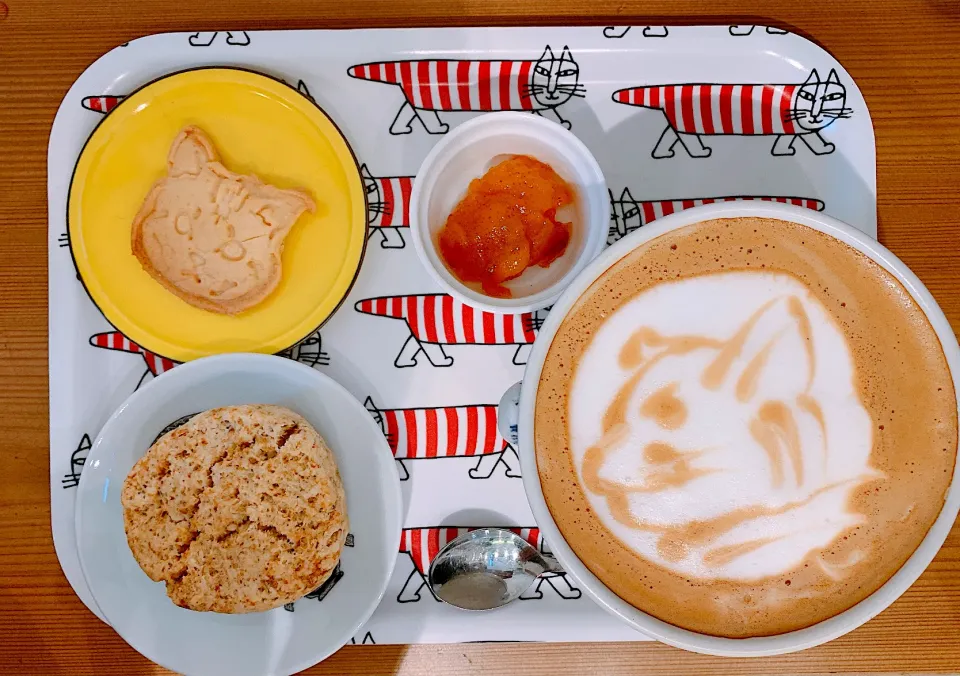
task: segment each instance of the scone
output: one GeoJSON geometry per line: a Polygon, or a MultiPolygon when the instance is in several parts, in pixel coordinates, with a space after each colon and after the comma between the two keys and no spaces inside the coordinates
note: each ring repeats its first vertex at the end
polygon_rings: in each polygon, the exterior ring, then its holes
{"type": "Polygon", "coordinates": [[[211,141],[201,129],[192,126],[184,128],[173,141],[167,160],[167,175],[153,186],[133,222],[131,242],[133,253],[147,273],[167,289],[188,303],[204,310],[227,314],[236,314],[257,305],[275,290],[282,276],[281,257],[285,237],[302,213],[315,209],[314,201],[303,191],[278,188],[263,182],[255,176],[234,173],[224,167],[211,141]]]}
{"type": "Polygon", "coordinates": [[[340,558],[348,528],[345,495],[333,454],[318,433],[300,415],[280,406],[250,405],[214,409],[197,415],[187,423],[161,437],[135,465],[124,482],[121,497],[127,541],[136,561],[152,580],[165,582],[167,594],[176,605],[199,611],[242,613],[268,610],[296,600],[320,586],[330,576],[340,558]]]}

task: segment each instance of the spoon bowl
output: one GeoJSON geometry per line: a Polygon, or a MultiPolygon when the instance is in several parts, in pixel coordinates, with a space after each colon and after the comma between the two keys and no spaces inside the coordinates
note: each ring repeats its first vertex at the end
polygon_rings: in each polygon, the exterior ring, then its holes
{"type": "Polygon", "coordinates": [[[497,528],[481,528],[469,532],[449,542],[435,557],[428,572],[428,582],[438,598],[459,608],[470,610],[490,610],[510,603],[526,591],[541,574],[559,570],[558,562],[542,554],[525,540],[511,531],[497,528]]]}

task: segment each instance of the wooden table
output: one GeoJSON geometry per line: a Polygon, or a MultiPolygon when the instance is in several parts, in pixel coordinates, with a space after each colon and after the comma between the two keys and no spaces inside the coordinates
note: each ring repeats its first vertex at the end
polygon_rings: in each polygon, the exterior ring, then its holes
{"type": "MultiPolygon", "coordinates": [[[[399,0],[395,2],[292,0],[274,5],[263,0],[204,1],[144,0],[5,0],[0,3],[0,291],[0,463],[0,669],[3,673],[148,674],[164,672],[137,654],[86,609],[72,591],[58,566],[50,532],[47,393],[46,148],[49,130],[61,98],[83,69],[109,48],[138,36],[163,31],[233,28],[260,29],[459,24],[659,24],[682,23],[771,24],[799,32],[822,44],[845,65],[864,93],[873,117],[877,137],[880,240],[909,264],[938,299],[956,331],[960,324],[960,7],[958,0],[851,0],[847,2],[651,0],[645,3],[608,0],[399,0]]],[[[534,670],[550,674],[719,673],[960,672],[960,527],[955,527],[938,557],[911,590],[885,612],[852,634],[822,647],[790,656],[749,661],[701,657],[657,644],[377,646],[345,648],[310,674],[495,674],[534,670]]]]}

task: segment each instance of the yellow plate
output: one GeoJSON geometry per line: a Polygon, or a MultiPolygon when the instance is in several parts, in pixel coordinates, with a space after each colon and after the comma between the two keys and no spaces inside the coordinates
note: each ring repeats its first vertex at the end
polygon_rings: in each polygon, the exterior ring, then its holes
{"type": "Polygon", "coordinates": [[[319,107],[289,86],[265,76],[232,68],[204,68],[171,75],[150,83],[123,100],[93,132],[78,160],[69,194],[68,227],[73,256],[87,292],[112,324],[141,347],[179,362],[214,354],[239,351],[277,352],[294,345],[319,327],[341,304],[356,277],[365,248],[366,202],[357,162],[343,135],[319,107]],[[172,140],[183,127],[192,123],[208,133],[229,170],[256,176],[281,188],[305,188],[319,205],[315,213],[302,215],[287,237],[282,257],[283,277],[276,291],[265,302],[238,316],[220,315],[194,308],[161,287],[141,267],[131,251],[131,224],[151,186],[166,173],[165,161],[172,140]]]}

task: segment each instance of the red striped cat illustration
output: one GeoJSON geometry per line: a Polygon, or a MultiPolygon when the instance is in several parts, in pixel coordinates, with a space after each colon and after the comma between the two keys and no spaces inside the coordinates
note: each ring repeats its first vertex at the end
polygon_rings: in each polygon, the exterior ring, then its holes
{"type": "Polygon", "coordinates": [[[61,480],[62,486],[65,489],[74,488],[78,486],[79,480],[87,455],[91,449],[92,445],[90,436],[84,432],[77,447],[71,454],[68,471],[61,480]]]}
{"type": "MultiPolygon", "coordinates": [[[[96,112],[106,114],[113,110],[125,97],[125,95],[99,95],[85,97],[80,101],[83,108],[96,112]]],[[[294,88],[310,100],[315,103],[315,101],[308,88],[305,82],[301,79],[294,88]]],[[[289,86],[293,86],[285,81],[283,82],[289,86]]],[[[209,44],[200,46],[208,46],[209,44]]]]}
{"type": "MultiPolygon", "coordinates": [[[[153,353],[143,348],[118,331],[111,331],[97,334],[90,337],[89,342],[92,346],[109,350],[141,355],[146,365],[146,370],[141,376],[135,389],[139,388],[145,381],[148,375],[155,377],[175,367],[180,363],[153,353]]],[[[312,367],[320,365],[325,366],[329,364],[329,356],[322,348],[320,333],[316,332],[293,347],[278,354],[300,362],[312,367]]]]}
{"type": "MultiPolygon", "coordinates": [[[[405,528],[402,533],[399,552],[408,554],[414,567],[397,598],[398,603],[420,602],[422,589],[426,588],[434,599],[439,601],[426,581],[430,565],[441,549],[450,541],[464,534],[478,529],[478,527],[465,527],[443,526],[427,528],[405,528]]],[[[573,585],[564,572],[543,573],[538,579],[537,583],[520,596],[520,600],[531,600],[543,598],[542,586],[546,583],[563,599],[573,600],[581,598],[582,594],[581,590],[573,585]]],[[[550,555],[550,551],[547,547],[538,528],[522,528],[510,527],[506,529],[518,535],[542,553],[550,555]]]]}
{"type": "Polygon", "coordinates": [[[472,308],[447,294],[417,294],[362,299],[355,304],[355,310],[360,313],[404,321],[410,332],[393,364],[399,369],[416,366],[420,354],[424,354],[431,365],[437,367],[450,367],[454,360],[443,350],[446,345],[510,345],[517,346],[512,363],[523,366],[545,315],[545,311],[512,315],[496,314],[472,308]]]}
{"type": "MultiPolygon", "coordinates": [[[[755,25],[729,25],[729,32],[731,36],[747,36],[753,33],[754,29],[759,27],[755,25]]],[[[775,27],[767,26],[763,28],[766,34],[775,35],[784,35],[788,34],[788,31],[775,27]]]]}
{"type": "Polygon", "coordinates": [[[816,155],[830,154],[835,150],[835,145],[824,140],[820,132],[838,119],[849,118],[853,111],[846,106],[846,89],[832,68],[825,80],[814,69],[803,84],[732,84],[700,83],[641,86],[618,90],[613,93],[613,100],[619,103],[662,111],[668,124],[651,154],[654,159],[674,157],[674,147],[679,143],[691,157],[703,158],[711,156],[712,149],[703,144],[702,136],[719,135],[735,135],[740,136],[771,135],[776,137],[771,152],[776,156],[795,155],[794,143],[798,137],[816,155]]]}
{"type": "Polygon", "coordinates": [[[122,95],[100,95],[96,96],[89,96],[85,97],[80,101],[83,108],[96,112],[106,114],[110,112],[125,97],[122,95]]]}
{"type": "MultiPolygon", "coordinates": [[[[212,45],[221,32],[213,31],[211,32],[197,32],[190,35],[188,39],[189,45],[195,47],[208,47],[212,45]]],[[[250,43],[250,37],[247,31],[229,31],[225,33],[225,44],[233,46],[248,46],[250,43]]]]}
{"type": "MultiPolygon", "coordinates": [[[[603,30],[604,37],[618,39],[626,36],[633,26],[606,26],[603,30]]],[[[668,37],[669,31],[668,26],[644,26],[642,31],[643,37],[654,37],[659,38],[668,37]]]]}
{"type": "MultiPolygon", "coordinates": [[[[604,37],[617,39],[625,37],[634,26],[606,26],[603,30],[604,37]]],[[[669,31],[668,26],[644,26],[642,33],[644,37],[668,37],[669,31]]],[[[757,26],[753,25],[730,25],[728,29],[730,34],[734,36],[746,36],[751,34],[757,26]]],[[[788,31],[773,27],[764,27],[767,34],[776,35],[788,34],[788,31]]]]}
{"type": "Polygon", "coordinates": [[[402,480],[409,479],[409,473],[404,461],[426,459],[459,458],[478,458],[467,474],[473,479],[486,479],[491,477],[498,465],[504,464],[506,477],[520,478],[520,464],[515,451],[500,434],[497,424],[497,405],[452,406],[429,408],[379,409],[370,397],[366,397],[365,406],[382,430],[395,457],[402,480]]]}
{"type": "Polygon", "coordinates": [[[149,374],[155,377],[175,367],[179,363],[164,357],[160,356],[144,349],[129,339],[118,330],[96,334],[90,337],[89,342],[92,346],[104,349],[140,355],[146,364],[146,370],[141,376],[135,389],[139,389],[149,374]]]}
{"type": "Polygon", "coordinates": [[[409,228],[410,222],[409,217],[410,199],[414,176],[386,177],[373,177],[365,164],[360,167],[367,199],[369,238],[378,232],[381,237],[381,247],[385,249],[401,249],[405,247],[405,240],[399,228],[409,228]]]}
{"type": "Polygon", "coordinates": [[[773,196],[726,196],[690,199],[639,201],[633,198],[628,188],[624,188],[619,198],[615,198],[611,190],[610,195],[612,209],[611,216],[611,225],[607,243],[612,243],[640,227],[665,216],[697,206],[723,202],[740,201],[764,201],[795,205],[822,212],[825,204],[820,200],[801,197],[773,196]]]}
{"type": "Polygon", "coordinates": [[[444,134],[450,127],[441,121],[438,113],[452,111],[528,111],[539,114],[549,110],[562,125],[569,129],[572,124],[560,115],[557,109],[573,97],[585,97],[585,86],[579,83],[579,67],[566,46],[558,58],[548,45],[542,55],[537,60],[475,60],[433,59],[378,62],[355,65],[348,69],[348,75],[357,79],[396,85],[402,89],[405,99],[390,128],[390,133],[396,135],[412,133],[412,122],[418,120],[429,134],[444,134]]]}
{"type": "Polygon", "coordinates": [[[359,643],[356,637],[352,637],[350,640],[350,645],[376,645],[376,642],[370,631],[366,631],[363,636],[359,643]]]}

